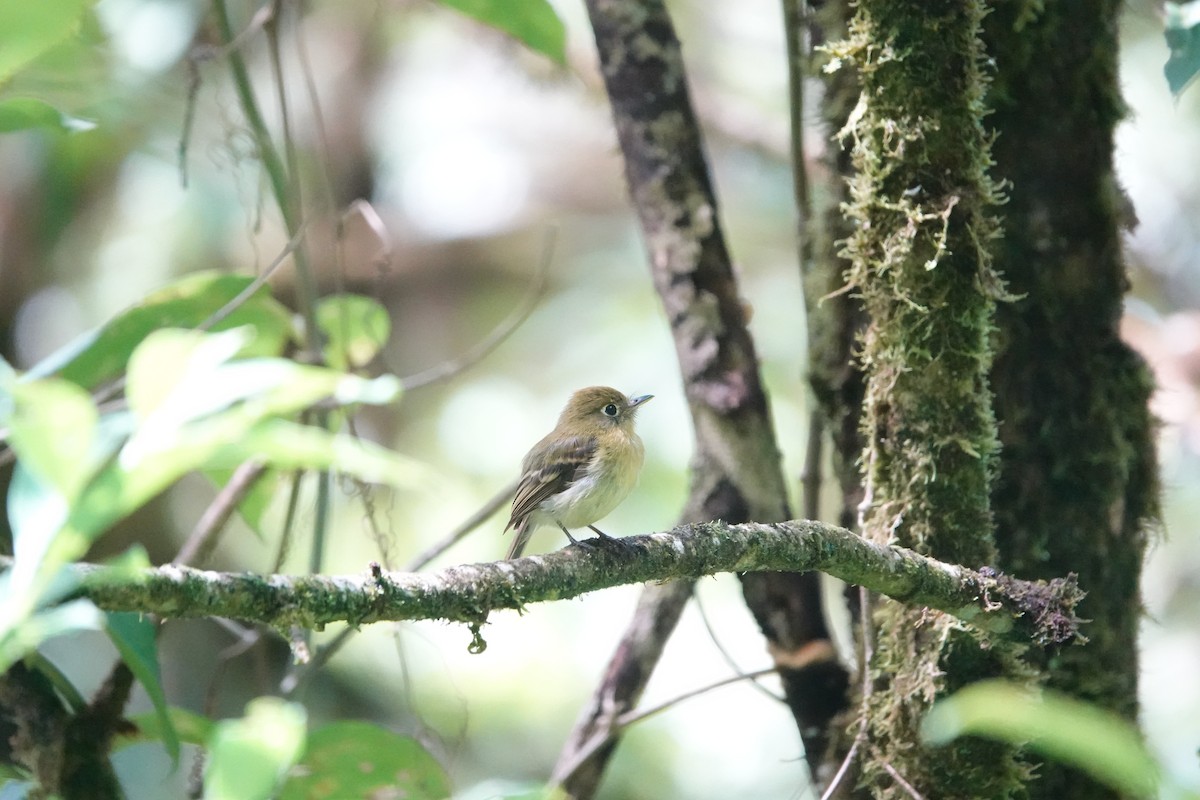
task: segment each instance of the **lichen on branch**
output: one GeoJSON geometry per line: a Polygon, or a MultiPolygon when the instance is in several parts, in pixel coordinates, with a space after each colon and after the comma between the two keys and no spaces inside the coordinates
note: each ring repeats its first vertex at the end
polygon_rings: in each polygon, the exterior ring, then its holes
{"type": "Polygon", "coordinates": [[[822,571],[907,604],[949,614],[987,637],[1044,644],[1068,642],[1079,637],[1079,624],[1072,609],[1082,596],[1072,577],[1036,583],[938,561],[903,548],[874,544],[845,529],[815,521],[799,520],[773,524],[714,522],[680,526],[672,530],[587,546],[571,546],[553,553],[516,560],[458,565],[431,574],[387,572],[374,566],[361,575],[336,576],[318,575],[295,576],[213,572],[169,565],[133,573],[89,565],[75,566],[82,583],[81,593],[105,610],[153,613],[165,618],[230,617],[282,628],[294,625],[317,628],[332,622],[366,623],[420,619],[443,620],[479,624],[497,609],[522,609],[533,603],[565,599],[619,585],[749,571],[822,571]]]}

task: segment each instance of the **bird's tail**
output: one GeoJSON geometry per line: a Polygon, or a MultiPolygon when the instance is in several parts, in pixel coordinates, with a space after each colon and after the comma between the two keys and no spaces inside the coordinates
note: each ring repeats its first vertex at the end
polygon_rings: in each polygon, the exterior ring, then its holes
{"type": "Polygon", "coordinates": [[[528,517],[513,528],[514,537],[512,542],[505,557],[506,560],[512,560],[520,557],[528,542],[533,532],[532,528],[529,524],[528,517]]]}

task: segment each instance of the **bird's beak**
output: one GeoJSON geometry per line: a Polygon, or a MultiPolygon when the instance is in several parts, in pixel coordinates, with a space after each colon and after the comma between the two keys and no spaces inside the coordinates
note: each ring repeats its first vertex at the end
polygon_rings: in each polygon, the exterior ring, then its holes
{"type": "Polygon", "coordinates": [[[642,395],[630,399],[628,403],[628,408],[631,409],[635,408],[655,397],[652,395],[642,395]]]}

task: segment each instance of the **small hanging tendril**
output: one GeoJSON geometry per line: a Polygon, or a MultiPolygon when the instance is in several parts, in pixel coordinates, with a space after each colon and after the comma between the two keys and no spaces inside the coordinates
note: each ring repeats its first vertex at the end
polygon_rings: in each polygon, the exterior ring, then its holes
{"type": "Polygon", "coordinates": [[[467,649],[470,654],[477,655],[483,653],[487,648],[487,644],[481,634],[482,622],[474,622],[469,624],[469,629],[472,634],[472,640],[467,649]]]}

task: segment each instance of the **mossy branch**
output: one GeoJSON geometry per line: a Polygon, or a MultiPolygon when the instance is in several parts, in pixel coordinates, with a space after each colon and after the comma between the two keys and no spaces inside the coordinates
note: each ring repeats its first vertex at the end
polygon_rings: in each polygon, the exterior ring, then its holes
{"type": "Polygon", "coordinates": [[[88,564],[76,567],[83,584],[79,593],[106,610],[151,613],[167,618],[218,616],[252,621],[280,628],[295,625],[316,628],[344,620],[356,625],[384,621],[434,619],[480,624],[496,609],[521,609],[532,603],[564,599],[619,585],[749,571],[821,571],[905,603],[945,612],[990,635],[1045,644],[1081,639],[1074,607],[1082,596],[1072,576],[1048,582],[1028,582],[942,562],[903,548],[876,545],[845,529],[819,522],[799,520],[773,524],[729,524],[717,522],[680,526],[670,531],[626,538],[621,545],[572,546],[554,553],[515,560],[455,566],[430,574],[379,571],[376,566],[361,576],[298,576],[221,573],[168,565],[133,574],[88,564]]]}

